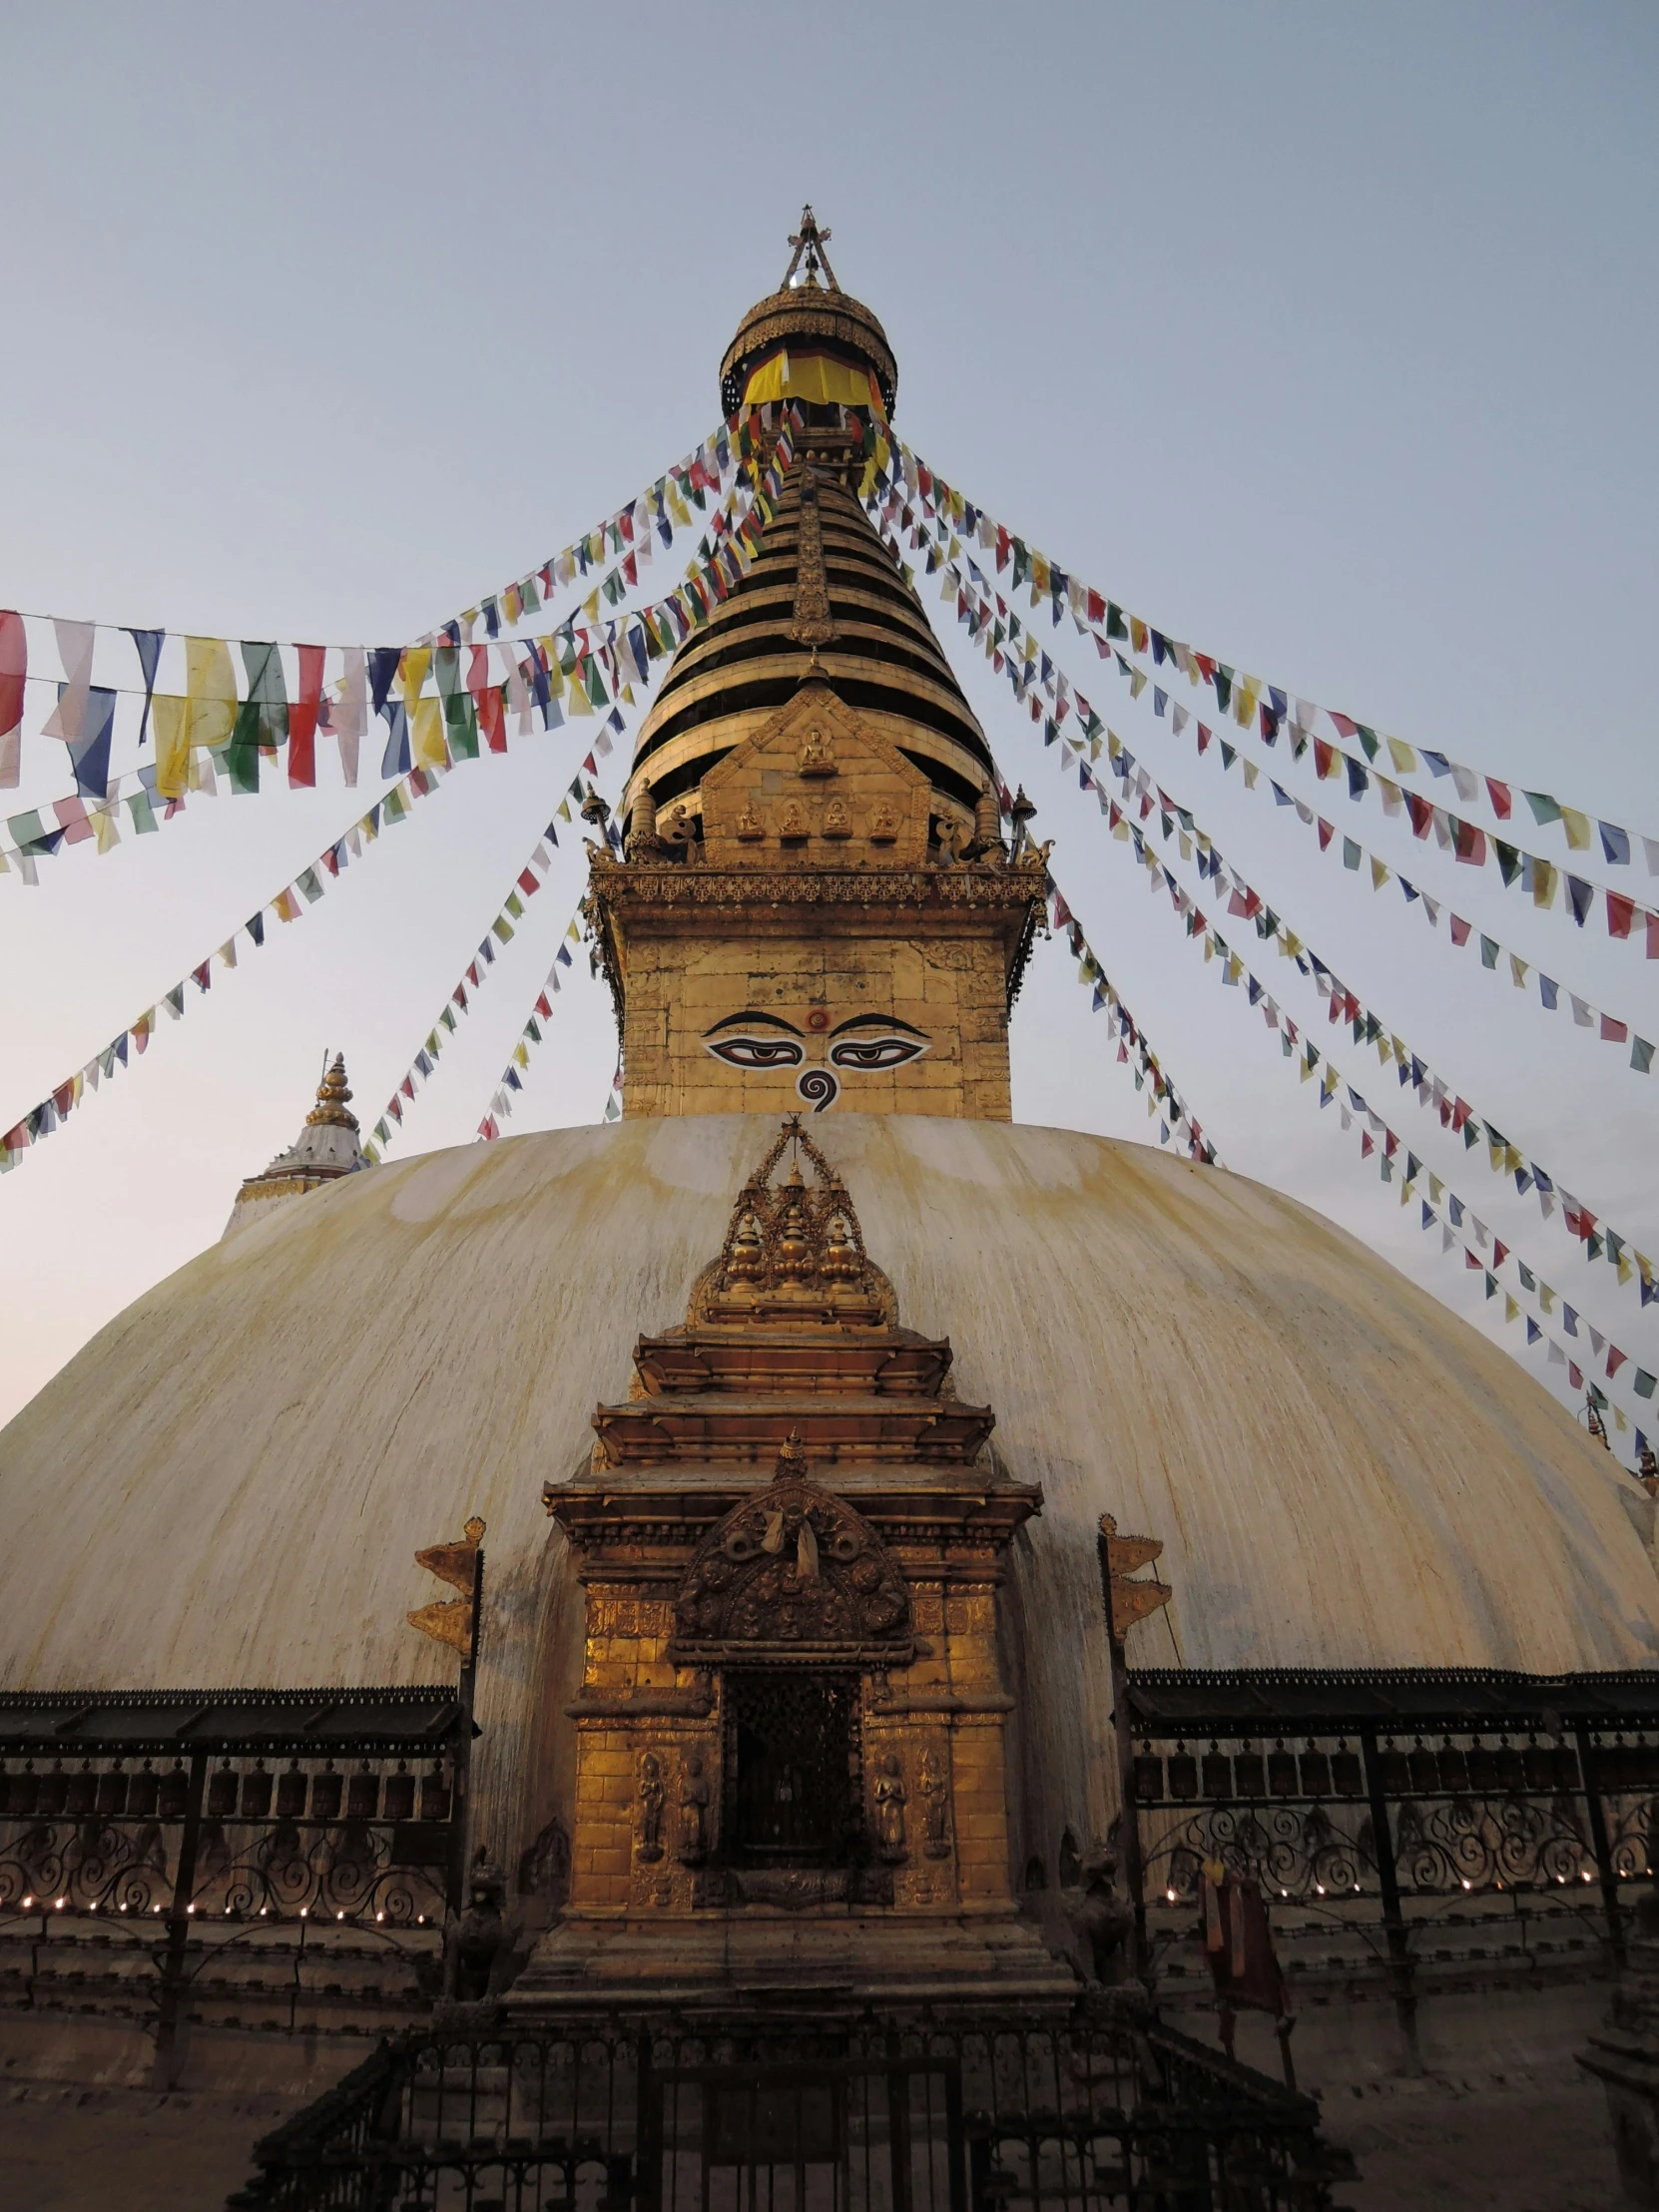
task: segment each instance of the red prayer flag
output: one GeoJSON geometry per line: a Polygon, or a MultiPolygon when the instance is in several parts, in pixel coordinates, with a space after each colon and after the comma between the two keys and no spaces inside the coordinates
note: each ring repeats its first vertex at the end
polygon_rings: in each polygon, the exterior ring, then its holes
{"type": "Polygon", "coordinates": [[[27,637],[23,620],[15,611],[0,612],[0,741],[19,729],[23,718],[27,675],[27,637]]]}
{"type": "Polygon", "coordinates": [[[298,684],[296,698],[290,703],[288,718],[288,760],[287,775],[290,788],[313,788],[315,784],[314,745],[322,688],[325,648],[300,644],[296,649],[298,664],[298,684]]]}
{"type": "Polygon", "coordinates": [[[1450,932],[1453,943],[1459,947],[1467,943],[1470,932],[1470,925],[1468,921],[1452,913],[1450,917],[1450,932]]]}
{"type": "Polygon", "coordinates": [[[1350,739],[1357,735],[1359,725],[1349,717],[1334,710],[1327,710],[1330,719],[1344,737],[1350,739]]]}
{"type": "Polygon", "coordinates": [[[1618,1367],[1626,1363],[1628,1356],[1616,1347],[1610,1344],[1607,1351],[1606,1372],[1609,1379],[1613,1379],[1616,1375],[1618,1367]]]}
{"type": "Polygon", "coordinates": [[[1318,819],[1318,833],[1321,852],[1327,850],[1334,835],[1334,826],[1323,818],[1318,819]]]}
{"type": "Polygon", "coordinates": [[[519,887],[528,895],[532,895],[541,887],[539,878],[535,876],[531,869],[527,866],[520,874],[517,879],[519,887]]]}
{"type": "Polygon", "coordinates": [[[1316,737],[1314,744],[1317,774],[1323,780],[1330,777],[1335,759],[1335,750],[1328,742],[1316,737]]]}
{"type": "Polygon", "coordinates": [[[1494,814],[1501,820],[1506,821],[1510,819],[1512,802],[1510,790],[1506,785],[1488,776],[1485,780],[1494,814]]]}
{"type": "Polygon", "coordinates": [[[1605,1041],[1624,1042],[1628,1036],[1628,1028],[1625,1022],[1603,1013],[1600,1018],[1600,1036],[1605,1041]]]}
{"type": "Polygon", "coordinates": [[[1484,864],[1486,857],[1486,841],[1484,832],[1480,828],[1455,817],[1448,817],[1453,832],[1455,854],[1458,861],[1476,865],[1484,864]]]}
{"type": "Polygon", "coordinates": [[[1406,793],[1406,800],[1411,819],[1414,835],[1420,839],[1427,836],[1432,826],[1434,810],[1429,802],[1412,793],[1406,793]]]}
{"type": "Polygon", "coordinates": [[[545,990],[538,998],[534,1011],[544,1018],[551,1018],[551,1008],[545,990]]]}
{"type": "Polygon", "coordinates": [[[1608,932],[1611,937],[1629,939],[1636,910],[1635,902],[1631,897],[1608,890],[1606,894],[1608,932]]]}

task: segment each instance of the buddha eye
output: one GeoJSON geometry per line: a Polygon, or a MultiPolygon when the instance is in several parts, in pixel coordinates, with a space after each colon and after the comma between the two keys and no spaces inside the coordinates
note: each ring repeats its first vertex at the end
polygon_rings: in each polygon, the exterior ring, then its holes
{"type": "Polygon", "coordinates": [[[920,1055],[926,1048],[925,1043],[913,1038],[895,1035],[842,1039],[830,1047],[829,1058],[834,1066],[859,1071],[877,1071],[894,1068],[920,1055]]]}
{"type": "Polygon", "coordinates": [[[758,1069],[793,1067],[801,1064],[804,1054],[801,1044],[792,1039],[770,1036],[736,1034],[705,1043],[711,1054],[736,1067],[758,1069]]]}

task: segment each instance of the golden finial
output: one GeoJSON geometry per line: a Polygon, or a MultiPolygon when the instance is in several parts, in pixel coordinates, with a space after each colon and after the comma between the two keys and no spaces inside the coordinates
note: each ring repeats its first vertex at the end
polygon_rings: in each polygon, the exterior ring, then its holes
{"type": "Polygon", "coordinates": [[[347,1103],[353,1095],[347,1085],[342,1053],[336,1053],[331,1065],[327,1067],[317,1091],[315,1105],[306,1118],[306,1126],[339,1126],[355,1132],[359,1126],[355,1117],[349,1112],[347,1103]]]}
{"type": "Polygon", "coordinates": [[[792,1430],[779,1451],[775,1472],[779,1478],[806,1479],[809,1469],[809,1461],[801,1446],[800,1432],[798,1428],[792,1430]]]}

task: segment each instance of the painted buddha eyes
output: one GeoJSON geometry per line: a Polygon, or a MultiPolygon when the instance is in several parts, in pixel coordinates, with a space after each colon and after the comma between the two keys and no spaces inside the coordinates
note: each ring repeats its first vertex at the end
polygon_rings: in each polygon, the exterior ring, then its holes
{"type": "MultiPolygon", "coordinates": [[[[855,1015],[829,1032],[822,1064],[806,1070],[797,1081],[802,1096],[820,1112],[838,1095],[839,1084],[831,1069],[860,1073],[892,1071],[927,1052],[930,1041],[925,1034],[893,1015],[855,1015]]],[[[807,1067],[807,1041],[802,1031],[782,1017],[754,1008],[715,1023],[703,1036],[706,1051],[734,1068],[761,1071],[807,1067]]],[[[827,1017],[822,1009],[814,1009],[809,1022],[813,1029],[825,1028],[827,1017]]]]}
{"type": "Polygon", "coordinates": [[[705,1039],[706,1046],[712,1055],[736,1067],[752,1069],[769,1069],[799,1066],[805,1058],[803,1046],[791,1038],[770,1036],[731,1035],[715,1039],[705,1039]]]}
{"type": "Polygon", "coordinates": [[[831,1044],[828,1057],[833,1066],[858,1071],[881,1071],[897,1067],[919,1056],[925,1048],[924,1043],[913,1037],[893,1034],[846,1038],[831,1044]]]}

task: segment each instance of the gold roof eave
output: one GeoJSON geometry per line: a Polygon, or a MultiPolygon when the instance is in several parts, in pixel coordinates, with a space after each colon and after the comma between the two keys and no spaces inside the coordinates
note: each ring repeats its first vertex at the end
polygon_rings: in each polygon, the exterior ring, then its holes
{"type": "Polygon", "coordinates": [[[772,294],[748,310],[722,359],[720,372],[723,409],[730,415],[741,402],[750,364],[773,346],[819,339],[865,363],[874,372],[889,418],[895,409],[897,382],[896,361],[883,329],[873,312],[846,292],[803,285],[772,294]]]}

